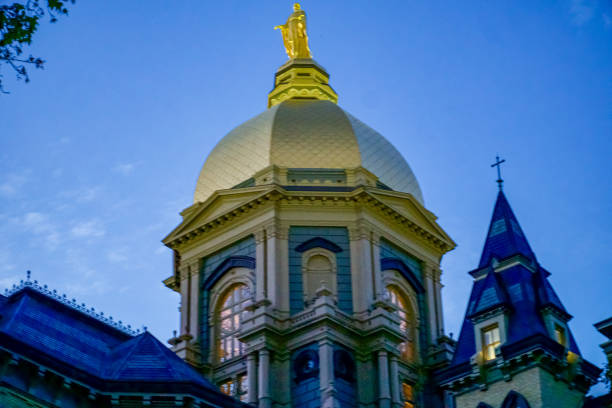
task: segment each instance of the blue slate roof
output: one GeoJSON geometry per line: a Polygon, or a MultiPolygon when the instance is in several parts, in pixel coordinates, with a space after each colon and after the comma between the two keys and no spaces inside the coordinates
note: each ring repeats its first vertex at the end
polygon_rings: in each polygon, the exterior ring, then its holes
{"type": "Polygon", "coordinates": [[[113,392],[128,391],[167,394],[179,393],[196,397],[229,407],[247,406],[224,395],[212,384],[149,333],[145,331],[137,335],[128,334],[41,292],[27,285],[9,296],[0,296],[0,347],[16,354],[21,355],[42,366],[53,369],[69,378],[75,379],[103,392],[113,392]]]}
{"type": "Polygon", "coordinates": [[[479,268],[487,266],[493,258],[500,260],[517,254],[521,254],[535,262],[536,258],[502,190],[500,190],[498,194],[487,236],[479,264],[479,268]]]}
{"type": "MultiPolygon", "coordinates": [[[[500,190],[495,206],[479,268],[489,268],[486,277],[474,281],[468,305],[450,370],[469,363],[471,357],[477,352],[472,318],[501,306],[505,306],[508,311],[508,327],[507,340],[504,346],[510,348],[528,339],[537,339],[540,335],[550,339],[541,312],[544,307],[553,307],[570,319],[570,317],[548,280],[549,273],[538,264],[535,257],[504,194],[500,190]],[[520,253],[532,262],[536,269],[535,273],[520,263],[495,273],[491,262],[494,257],[500,260],[520,253]]],[[[572,333],[568,330],[569,349],[576,354],[580,354],[572,333]]]]}
{"type": "Polygon", "coordinates": [[[478,292],[474,294],[474,300],[469,302],[468,306],[467,317],[472,318],[480,314],[485,313],[499,307],[508,305],[508,297],[504,288],[504,287],[499,280],[498,274],[494,272],[493,268],[489,268],[487,275],[483,282],[479,287],[478,292]]]}

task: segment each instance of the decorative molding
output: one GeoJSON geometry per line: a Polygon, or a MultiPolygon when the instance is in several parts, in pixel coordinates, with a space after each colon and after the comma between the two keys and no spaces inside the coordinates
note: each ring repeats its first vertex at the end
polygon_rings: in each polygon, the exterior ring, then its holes
{"type": "MultiPolygon", "coordinates": [[[[235,219],[243,216],[248,212],[270,202],[281,201],[283,205],[300,206],[308,205],[337,206],[341,202],[347,205],[364,205],[376,211],[395,225],[407,230],[418,239],[437,251],[446,252],[454,248],[455,244],[446,237],[440,238],[384,203],[369,193],[371,187],[358,187],[349,192],[303,191],[289,191],[278,185],[271,185],[270,190],[231,210],[206,223],[191,230],[180,233],[172,233],[164,240],[165,244],[171,248],[175,248],[205,233],[209,233],[235,219]]],[[[282,227],[283,232],[278,232],[278,223],[275,232],[280,238],[285,240],[284,227],[282,227]]],[[[180,231],[180,225],[176,231],[180,231]]]]}
{"type": "Polygon", "coordinates": [[[401,260],[398,258],[391,258],[387,257],[381,259],[381,270],[397,270],[408,282],[416,292],[421,294],[426,292],[424,288],[410,268],[401,260]]]}
{"type": "Polygon", "coordinates": [[[219,280],[227,271],[233,268],[241,267],[253,270],[255,269],[256,263],[255,259],[249,256],[240,255],[238,256],[231,256],[225,259],[208,277],[203,283],[203,290],[210,290],[219,280]]]}
{"type": "Polygon", "coordinates": [[[336,253],[342,252],[342,249],[336,244],[324,238],[320,237],[315,237],[304,242],[296,247],[294,251],[302,253],[309,250],[315,248],[322,248],[330,251],[336,253]]]}

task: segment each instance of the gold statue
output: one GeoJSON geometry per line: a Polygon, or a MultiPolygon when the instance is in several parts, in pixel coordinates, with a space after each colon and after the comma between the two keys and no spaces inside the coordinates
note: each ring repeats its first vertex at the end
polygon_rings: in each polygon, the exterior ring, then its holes
{"type": "Polygon", "coordinates": [[[280,29],[286,51],[290,59],[301,58],[312,58],[310,50],[308,46],[308,38],[306,30],[306,15],[298,3],[295,3],[293,7],[294,11],[289,17],[287,21],[284,25],[275,26],[274,29],[280,29]]]}

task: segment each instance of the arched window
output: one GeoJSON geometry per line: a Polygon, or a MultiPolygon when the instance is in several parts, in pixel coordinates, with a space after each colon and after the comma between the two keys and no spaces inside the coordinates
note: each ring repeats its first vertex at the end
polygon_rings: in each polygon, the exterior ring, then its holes
{"type": "Polygon", "coordinates": [[[320,248],[316,248],[305,252],[303,255],[303,283],[304,299],[306,303],[311,302],[316,296],[316,291],[324,285],[334,294],[336,294],[336,284],[335,255],[331,252],[320,248]]]}
{"type": "Polygon", "coordinates": [[[219,302],[216,312],[216,319],[217,333],[216,340],[218,357],[218,361],[222,362],[241,355],[244,351],[244,344],[238,340],[237,335],[239,331],[241,316],[244,311],[245,302],[251,297],[249,289],[245,284],[236,284],[227,290],[219,302]]]}
{"type": "Polygon", "coordinates": [[[415,332],[414,315],[409,305],[408,301],[401,291],[396,286],[387,286],[386,289],[389,301],[397,308],[396,312],[400,320],[400,329],[405,335],[405,341],[399,344],[401,356],[405,361],[414,361],[416,356],[415,347],[415,332]]]}

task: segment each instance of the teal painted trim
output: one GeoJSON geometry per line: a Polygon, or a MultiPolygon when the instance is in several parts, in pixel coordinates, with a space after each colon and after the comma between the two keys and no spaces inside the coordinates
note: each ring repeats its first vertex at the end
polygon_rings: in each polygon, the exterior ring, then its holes
{"type": "MultiPolygon", "coordinates": [[[[410,255],[400,248],[382,237],[380,243],[381,268],[383,268],[383,260],[391,258],[395,258],[402,261],[410,270],[422,288],[423,286],[423,274],[421,262],[416,258],[410,255]]],[[[417,304],[419,315],[421,316],[419,330],[420,335],[419,340],[421,358],[424,362],[427,356],[426,350],[428,349],[430,343],[429,338],[429,321],[428,317],[430,312],[427,307],[426,294],[417,290],[417,304]]],[[[414,282],[409,282],[409,284],[414,285],[414,282]]]]}
{"type": "Polygon", "coordinates": [[[292,183],[309,182],[307,183],[319,182],[323,183],[325,182],[337,184],[345,184],[347,179],[345,170],[341,169],[289,169],[287,173],[287,179],[292,183]]]}
{"type": "Polygon", "coordinates": [[[255,184],[255,180],[254,178],[250,178],[232,187],[232,189],[237,189],[242,188],[253,187],[257,184],[255,184]]]}
{"type": "MultiPolygon", "coordinates": [[[[203,363],[211,362],[209,354],[211,340],[209,337],[209,292],[212,287],[205,287],[204,285],[215,271],[225,262],[231,258],[248,257],[255,261],[255,237],[251,235],[228,246],[204,258],[202,262],[200,295],[201,297],[200,317],[201,327],[201,345],[202,359],[203,363]]],[[[256,268],[253,261],[253,269],[256,268]]],[[[217,275],[216,280],[221,277],[217,275]]]]}
{"type": "Polygon", "coordinates": [[[303,291],[302,266],[302,255],[297,249],[303,244],[315,238],[322,238],[336,245],[342,251],[336,252],[337,287],[338,305],[339,309],[347,313],[352,314],[352,290],[350,256],[350,246],[347,227],[315,227],[291,226],[289,233],[289,279],[290,311],[292,315],[304,310],[303,291]]]}
{"type": "Polygon", "coordinates": [[[420,261],[416,258],[410,255],[400,248],[383,238],[381,238],[380,243],[380,255],[381,259],[388,258],[399,258],[413,272],[418,280],[422,284],[423,280],[422,271],[422,266],[420,261]]]}

